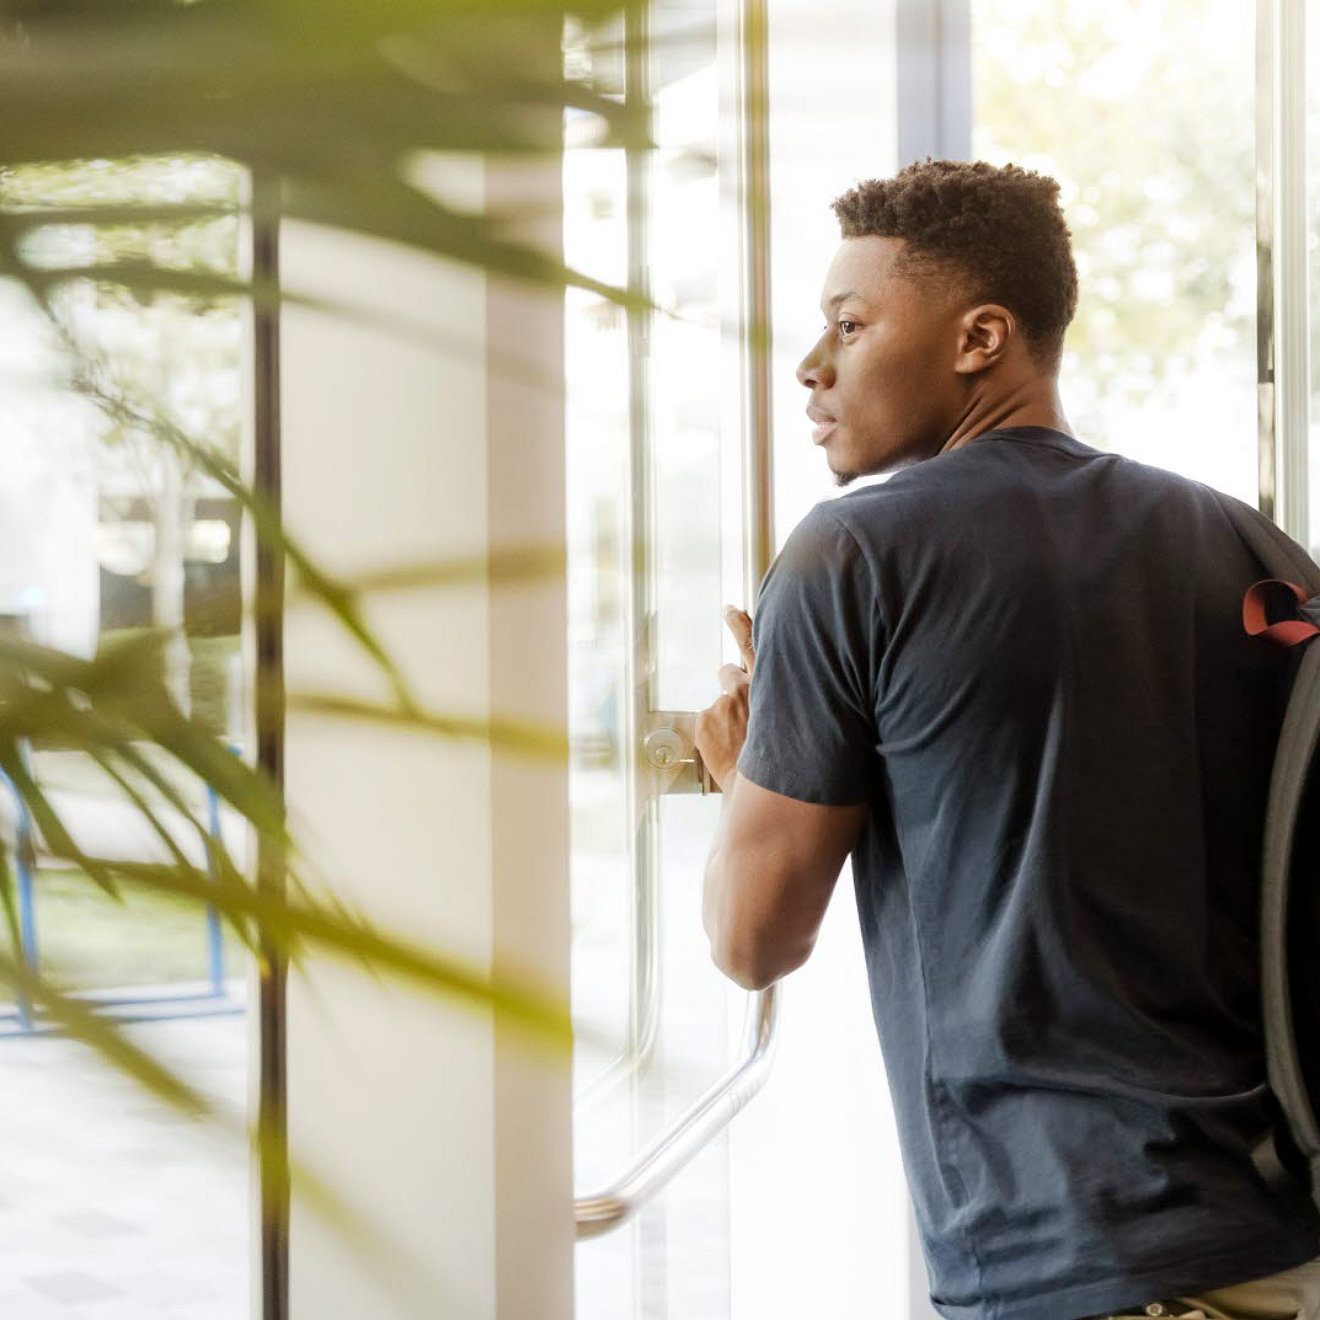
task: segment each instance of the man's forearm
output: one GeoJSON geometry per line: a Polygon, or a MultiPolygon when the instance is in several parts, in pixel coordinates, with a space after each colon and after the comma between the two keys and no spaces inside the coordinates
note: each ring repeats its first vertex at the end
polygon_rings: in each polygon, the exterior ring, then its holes
{"type": "Polygon", "coordinates": [[[721,887],[723,880],[723,860],[729,805],[739,779],[735,769],[727,776],[723,786],[721,810],[704,876],[702,914],[704,927],[714,954],[718,954],[721,948],[722,933],[719,927],[719,916],[721,909],[721,887]]]}

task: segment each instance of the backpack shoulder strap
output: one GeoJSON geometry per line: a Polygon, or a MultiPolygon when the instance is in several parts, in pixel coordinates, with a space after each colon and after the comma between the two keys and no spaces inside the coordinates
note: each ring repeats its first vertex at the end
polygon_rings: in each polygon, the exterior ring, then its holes
{"type": "MultiPolygon", "coordinates": [[[[1298,819],[1320,733],[1320,647],[1307,645],[1295,675],[1280,733],[1269,787],[1263,843],[1261,908],[1262,1007],[1269,1081],[1296,1145],[1308,1164],[1313,1197],[1320,1203],[1320,1128],[1298,1055],[1288,962],[1287,920],[1298,819]]],[[[1265,516],[1244,503],[1216,492],[1219,502],[1239,534],[1269,572],[1302,586],[1309,597],[1320,596],[1320,568],[1306,551],[1265,516]]],[[[1270,1133],[1255,1151],[1258,1168],[1274,1184],[1287,1176],[1270,1133]]]]}
{"type": "Polygon", "coordinates": [[[1306,587],[1310,595],[1320,594],[1320,567],[1305,549],[1267,517],[1251,506],[1220,491],[1213,491],[1221,507],[1240,536],[1267,569],[1285,579],[1291,579],[1306,587]]]}

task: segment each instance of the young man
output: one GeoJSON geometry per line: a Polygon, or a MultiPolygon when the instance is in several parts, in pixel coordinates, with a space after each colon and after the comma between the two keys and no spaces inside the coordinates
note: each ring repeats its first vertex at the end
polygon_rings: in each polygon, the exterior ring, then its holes
{"type": "Polygon", "coordinates": [[[793,531],[765,578],[756,617],[729,615],[745,664],[720,669],[723,694],[698,720],[697,746],[726,798],[706,877],[704,919],[716,964],[745,988],[763,988],[807,959],[843,861],[850,853],[874,1007],[935,1308],[950,1320],[1070,1320],[1101,1315],[1320,1316],[1320,1219],[1304,1189],[1272,1190],[1249,1154],[1271,1121],[1258,1002],[1258,871],[1265,796],[1282,708],[1285,654],[1243,634],[1242,593],[1265,573],[1204,485],[1091,447],[1072,436],[1056,390],[1062,338],[1076,306],[1076,274],[1054,180],[1016,168],[930,160],[857,187],[833,202],[844,236],[824,281],[824,331],[798,368],[816,440],[840,486],[871,472],[893,477],[818,505],[793,531]]]}

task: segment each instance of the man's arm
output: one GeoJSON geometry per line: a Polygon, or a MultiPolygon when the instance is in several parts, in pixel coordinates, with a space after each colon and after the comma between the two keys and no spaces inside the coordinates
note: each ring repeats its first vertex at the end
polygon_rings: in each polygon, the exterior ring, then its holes
{"type": "Polygon", "coordinates": [[[792,799],[762,787],[733,770],[723,781],[724,802],[713,848],[706,867],[703,897],[703,924],[710,940],[713,959],[722,972],[748,990],[760,990],[803,964],[811,953],[842,865],[854,846],[867,817],[868,803],[829,807],[792,799]]]}
{"type": "Polygon", "coordinates": [[[866,802],[840,806],[806,802],[766,789],[737,772],[736,765],[747,731],[749,681],[755,664],[750,617],[732,609],[725,616],[741,652],[744,666],[724,665],[718,673],[724,694],[697,718],[696,743],[709,772],[724,792],[721,816],[706,869],[703,896],[703,922],[717,967],[744,988],[759,991],[802,964],[811,952],[843,862],[857,841],[869,809],[866,802]]]}

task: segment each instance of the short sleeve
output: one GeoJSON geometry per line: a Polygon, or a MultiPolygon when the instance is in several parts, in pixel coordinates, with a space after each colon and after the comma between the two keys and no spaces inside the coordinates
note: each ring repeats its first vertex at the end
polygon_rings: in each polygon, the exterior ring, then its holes
{"type": "Polygon", "coordinates": [[[767,572],[753,616],[754,665],[750,684],[748,733],[737,765],[738,773],[762,787],[792,798],[824,805],[846,805],[870,799],[877,766],[872,680],[880,639],[875,620],[877,604],[872,575],[855,538],[824,503],[815,507],[795,528],[767,572]]]}

